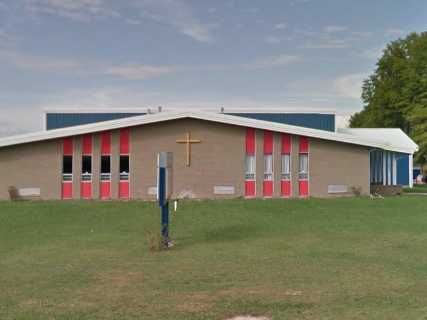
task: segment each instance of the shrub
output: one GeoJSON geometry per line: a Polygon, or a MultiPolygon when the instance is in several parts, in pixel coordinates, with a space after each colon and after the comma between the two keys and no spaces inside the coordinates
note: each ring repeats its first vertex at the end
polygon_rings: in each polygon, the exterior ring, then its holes
{"type": "Polygon", "coordinates": [[[145,237],[148,244],[149,248],[151,252],[157,252],[162,250],[163,248],[162,238],[160,234],[157,232],[150,231],[146,231],[146,235],[145,237]]]}
{"type": "Polygon", "coordinates": [[[362,187],[360,186],[352,186],[350,189],[354,196],[355,195],[356,197],[360,197],[362,193],[362,187]]]}

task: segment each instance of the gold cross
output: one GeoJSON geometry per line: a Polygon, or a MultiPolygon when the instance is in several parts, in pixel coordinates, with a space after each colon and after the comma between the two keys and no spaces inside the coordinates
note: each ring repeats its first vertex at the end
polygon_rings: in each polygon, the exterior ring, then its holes
{"type": "Polygon", "coordinates": [[[190,132],[187,132],[186,135],[186,139],[184,140],[176,140],[176,143],[184,143],[186,144],[187,158],[186,165],[189,166],[190,166],[191,152],[191,144],[194,143],[199,143],[202,141],[200,140],[193,140],[192,141],[190,132]]]}

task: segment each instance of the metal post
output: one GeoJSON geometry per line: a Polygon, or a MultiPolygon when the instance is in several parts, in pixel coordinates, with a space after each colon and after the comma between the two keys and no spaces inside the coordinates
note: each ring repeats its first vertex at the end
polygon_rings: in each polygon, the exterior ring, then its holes
{"type": "Polygon", "coordinates": [[[170,243],[169,236],[169,202],[166,202],[165,204],[161,206],[161,232],[163,239],[163,243],[165,247],[169,247],[169,241],[170,243]]]}
{"type": "Polygon", "coordinates": [[[161,232],[163,247],[168,248],[172,246],[169,236],[169,200],[172,188],[172,184],[171,180],[172,174],[172,154],[170,153],[163,152],[158,154],[157,169],[158,170],[157,193],[158,202],[160,207],[161,219],[161,232]]]}

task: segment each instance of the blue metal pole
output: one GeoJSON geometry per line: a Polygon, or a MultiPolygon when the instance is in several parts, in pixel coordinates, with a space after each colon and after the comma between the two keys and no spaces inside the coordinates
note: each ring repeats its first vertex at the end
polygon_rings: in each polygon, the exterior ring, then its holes
{"type": "Polygon", "coordinates": [[[162,228],[161,229],[161,233],[163,238],[163,242],[166,247],[168,246],[169,242],[169,202],[166,202],[165,204],[161,206],[161,224],[162,228]]]}

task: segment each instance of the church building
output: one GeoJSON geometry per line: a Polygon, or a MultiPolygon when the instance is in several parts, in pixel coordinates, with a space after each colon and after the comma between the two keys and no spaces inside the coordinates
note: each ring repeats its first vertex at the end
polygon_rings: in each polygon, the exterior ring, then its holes
{"type": "Polygon", "coordinates": [[[156,157],[159,152],[166,151],[173,153],[173,198],[211,199],[232,198],[296,198],[350,196],[355,194],[370,195],[372,186],[412,186],[412,158],[418,147],[401,129],[336,129],[336,114],[332,112],[269,110],[263,111],[221,108],[221,110],[166,110],[159,107],[155,110],[143,109],[122,111],[112,110],[51,110],[45,112],[45,127],[43,131],[0,139],[0,200],[10,199],[12,190],[21,197],[34,197],[46,200],[86,199],[90,200],[131,199],[154,200],[156,196],[156,157]]]}

